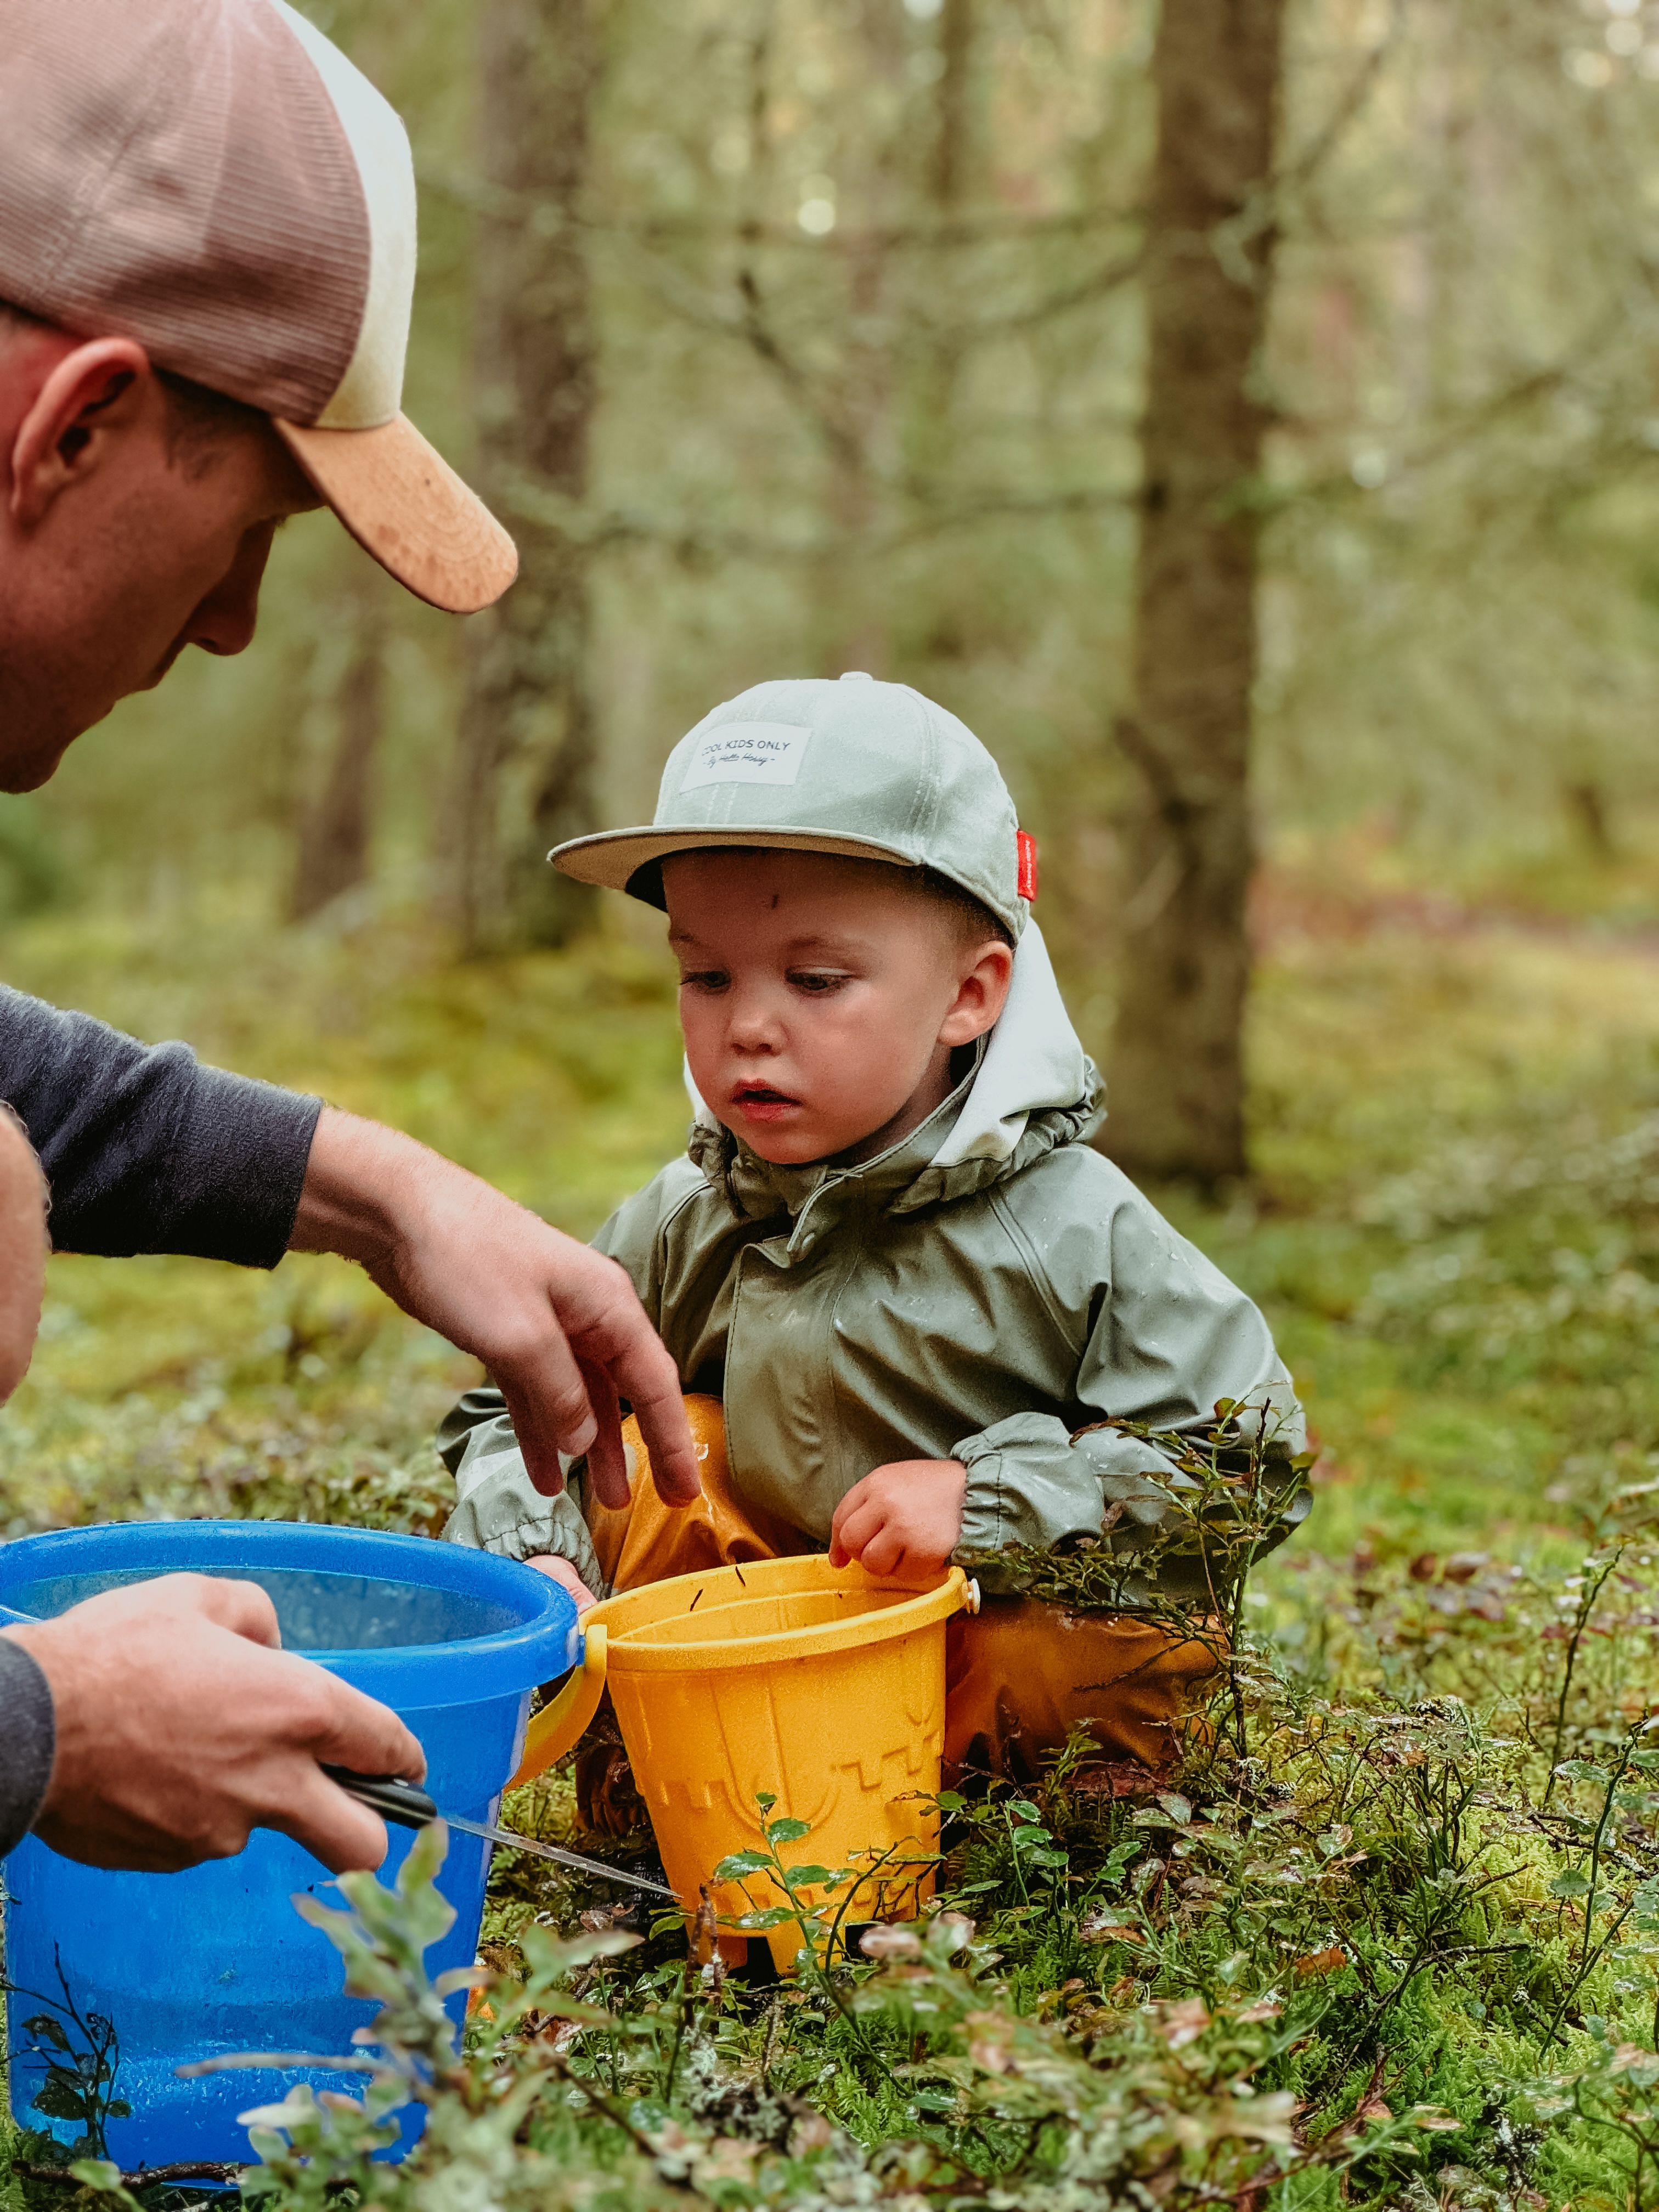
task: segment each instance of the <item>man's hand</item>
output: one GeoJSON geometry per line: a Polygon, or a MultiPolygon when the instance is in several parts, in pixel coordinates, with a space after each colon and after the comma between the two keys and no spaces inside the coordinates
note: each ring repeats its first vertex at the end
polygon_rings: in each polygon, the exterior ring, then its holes
{"type": "Polygon", "coordinates": [[[542,1573],[564,1589],[574,1600],[579,1617],[596,1603],[596,1598],[569,1561],[557,1555],[534,1555],[524,1563],[542,1573]]]}
{"type": "Polygon", "coordinates": [[[9,1397],[28,1369],[40,1320],[46,1251],[46,1188],[36,1158],[20,1125],[4,1106],[0,1104],[0,1404],[9,1397]]]}
{"type": "Polygon", "coordinates": [[[331,1251],[360,1261],[380,1287],[409,1313],[483,1361],[503,1395],[527,1468],[538,1492],[551,1497],[564,1486],[559,1456],[585,1455],[600,1501],[624,1506],[629,1500],[617,1400],[627,1399],[639,1424],[664,1504],[687,1504],[700,1494],[697,1466],[674,1364],[650,1325],[624,1273],[616,1263],[559,1232],[472,1175],[398,1132],[327,1109],[319,1121],[290,1249],[331,1251]]]}
{"type": "Polygon", "coordinates": [[[944,1568],[960,1540],[967,1479],[966,1467],[957,1461],[916,1461],[890,1463],[873,1470],[845,1494],[832,1521],[830,1563],[838,1567],[855,1559],[875,1576],[935,1574],[944,1568]]]}
{"type": "Polygon", "coordinates": [[[53,1697],[56,1743],[52,1778],[34,1832],[64,1856],[94,1865],[167,1872],[240,1851],[254,1827],[276,1828],[305,1845],[334,1872],[378,1867],[387,1848],[383,1822],[321,1772],[323,1760],[366,1773],[424,1777],[422,1747],[393,1713],[305,1659],[281,1650],[274,1607],[257,1584],[183,1573],[107,1592],[50,1620],[5,1630],[43,1668],[53,1697]]]}

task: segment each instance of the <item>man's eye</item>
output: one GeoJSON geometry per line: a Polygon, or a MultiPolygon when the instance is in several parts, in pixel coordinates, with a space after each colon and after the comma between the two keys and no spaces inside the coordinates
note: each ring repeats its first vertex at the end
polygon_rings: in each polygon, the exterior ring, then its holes
{"type": "Polygon", "coordinates": [[[730,978],[725,971],[717,970],[689,971],[681,976],[681,988],[704,992],[716,992],[726,987],[730,978]]]}
{"type": "Polygon", "coordinates": [[[834,971],[790,971],[788,980],[793,987],[808,994],[821,995],[836,992],[851,979],[843,973],[834,971]]]}

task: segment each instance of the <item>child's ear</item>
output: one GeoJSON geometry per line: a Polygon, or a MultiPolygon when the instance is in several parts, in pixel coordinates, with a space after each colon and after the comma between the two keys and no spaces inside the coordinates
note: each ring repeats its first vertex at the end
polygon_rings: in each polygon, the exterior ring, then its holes
{"type": "Polygon", "coordinates": [[[973,1042],[993,1027],[1003,1012],[1009,992],[1014,956],[1012,948],[1000,939],[991,939],[981,945],[973,955],[973,963],[960,980],[957,994],[940,1029],[939,1042],[953,1048],[973,1042]]]}

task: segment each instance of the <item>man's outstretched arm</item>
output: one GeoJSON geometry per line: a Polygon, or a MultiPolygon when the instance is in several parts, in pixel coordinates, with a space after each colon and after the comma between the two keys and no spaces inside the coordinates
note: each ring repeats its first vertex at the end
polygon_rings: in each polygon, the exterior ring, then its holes
{"type": "Polygon", "coordinates": [[[485,1362],[507,1396],[533,1480],[550,1494],[560,1487],[559,1455],[586,1453],[600,1496],[625,1499],[617,1403],[625,1398],[638,1416],[665,1500],[686,1503],[698,1493],[696,1467],[674,1369],[621,1269],[412,1139],[276,1087],[201,1066],[185,1045],[146,1046],[98,1022],[0,988],[0,1094],[25,1125],[50,1182],[52,1238],[57,1249],[107,1254],[168,1251],[273,1267],[287,1249],[334,1252],[358,1261],[404,1310],[485,1362]]]}
{"type": "Polygon", "coordinates": [[[620,1265],[549,1225],[477,1178],[398,1132],[328,1109],[318,1122],[291,1241],[294,1249],[331,1251],[357,1261],[398,1304],[483,1361],[504,1395],[532,1480],[550,1496],[562,1486],[559,1455],[587,1456],[590,1477],[605,1502],[624,1505],[629,1495],[620,1437],[618,1400],[626,1401],[638,1420],[665,1502],[690,1503],[701,1487],[677,1370],[620,1265]]]}

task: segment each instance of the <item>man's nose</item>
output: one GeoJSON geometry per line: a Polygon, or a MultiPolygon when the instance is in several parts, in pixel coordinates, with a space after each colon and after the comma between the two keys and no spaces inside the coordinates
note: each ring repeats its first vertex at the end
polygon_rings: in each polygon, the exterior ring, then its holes
{"type": "Polygon", "coordinates": [[[275,525],[267,522],[245,533],[231,566],[221,581],[199,602],[185,628],[185,641],[218,656],[233,656],[245,650],[253,637],[257,622],[260,587],[274,538],[275,525]]]}

